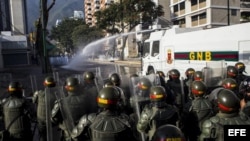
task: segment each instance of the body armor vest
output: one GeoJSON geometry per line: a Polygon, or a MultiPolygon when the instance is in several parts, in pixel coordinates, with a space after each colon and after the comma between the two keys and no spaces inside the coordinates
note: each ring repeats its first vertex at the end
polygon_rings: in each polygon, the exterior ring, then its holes
{"type": "Polygon", "coordinates": [[[250,101],[248,101],[243,109],[243,111],[249,118],[250,116],[250,101]]]}
{"type": "Polygon", "coordinates": [[[149,109],[148,113],[145,113],[145,115],[148,115],[152,117],[150,117],[149,128],[149,140],[151,140],[153,135],[158,127],[162,126],[160,125],[169,124],[176,125],[176,121],[178,120],[178,116],[177,112],[172,106],[166,105],[162,108],[153,107],[149,109]]]}
{"type": "Polygon", "coordinates": [[[74,95],[70,95],[64,99],[66,104],[67,104],[69,108],[69,112],[71,112],[67,114],[71,114],[73,121],[76,122],[81,118],[81,116],[87,113],[87,109],[86,111],[88,105],[87,104],[88,101],[87,100],[85,95],[81,94],[72,94],[74,95]]]}
{"type": "Polygon", "coordinates": [[[11,97],[4,103],[3,112],[5,116],[4,117],[5,126],[8,127],[10,124],[9,131],[10,133],[15,134],[23,133],[25,131],[29,131],[31,126],[30,123],[29,118],[28,120],[24,114],[24,107],[25,101],[24,99],[14,98],[11,97]]]}
{"type": "Polygon", "coordinates": [[[128,141],[130,136],[131,136],[130,126],[128,122],[128,118],[126,115],[122,116],[123,115],[119,116],[111,113],[102,112],[104,113],[101,113],[96,117],[94,121],[91,125],[90,128],[90,135],[92,139],[92,141],[128,141]]]}
{"type": "Polygon", "coordinates": [[[224,130],[223,125],[250,125],[250,121],[249,118],[241,116],[237,113],[227,114],[222,113],[218,113],[217,115],[209,119],[213,123],[210,126],[210,131],[215,129],[215,132],[214,137],[210,137],[212,138],[216,138],[216,141],[220,141],[224,140],[224,130]]]}
{"type": "Polygon", "coordinates": [[[213,110],[213,108],[211,103],[208,99],[201,97],[197,98],[195,98],[192,102],[192,104],[190,108],[190,113],[196,115],[193,117],[197,117],[197,121],[199,122],[199,127],[201,127],[202,122],[207,119],[214,115],[213,110]]]}
{"type": "Polygon", "coordinates": [[[44,104],[46,104],[45,101],[45,93],[46,92],[42,91],[38,93],[38,97],[37,110],[37,117],[38,121],[44,121],[45,123],[46,119],[46,108],[50,108],[50,111],[53,107],[54,103],[56,99],[55,94],[49,93],[50,95],[49,97],[51,98],[49,99],[50,105],[52,107],[46,107],[48,106],[44,104]]]}

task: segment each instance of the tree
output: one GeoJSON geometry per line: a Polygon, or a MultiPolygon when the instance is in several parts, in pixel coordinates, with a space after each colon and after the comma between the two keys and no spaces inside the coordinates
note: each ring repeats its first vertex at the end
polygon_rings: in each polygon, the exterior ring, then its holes
{"type": "Polygon", "coordinates": [[[89,25],[85,24],[84,20],[80,19],[71,19],[67,18],[69,19],[65,19],[56,27],[52,27],[50,38],[55,40],[59,42],[66,50],[67,51],[73,51],[78,50],[77,47],[81,46],[79,45],[83,46],[95,40],[103,37],[103,34],[101,30],[96,28],[97,27],[89,27],[89,25]]]}
{"type": "Polygon", "coordinates": [[[79,25],[81,26],[77,26],[72,33],[73,46],[74,45],[76,47],[84,46],[94,41],[103,37],[104,37],[104,33],[99,29],[98,29],[95,27],[90,27],[87,25],[79,25]]]}
{"type": "Polygon", "coordinates": [[[81,19],[76,19],[78,20],[72,19],[67,18],[63,20],[62,21],[59,25],[55,27],[55,26],[52,27],[50,36],[49,36],[50,38],[55,40],[59,42],[62,46],[66,48],[66,50],[72,50],[74,49],[72,37],[72,33],[74,32],[74,28],[78,27],[77,26],[83,25],[86,23],[81,19]]]}
{"type": "MultiPolygon", "coordinates": [[[[156,19],[158,17],[164,15],[163,7],[160,5],[156,5],[153,1],[149,0],[120,0],[120,3],[116,3],[112,4],[107,8],[103,10],[96,12],[95,14],[97,21],[97,27],[103,29],[108,32],[112,34],[119,33],[123,33],[126,28],[129,32],[133,30],[137,25],[141,23],[143,24],[152,25],[156,19]]],[[[123,44],[122,49],[121,58],[123,61],[124,57],[124,52],[125,44],[123,44]]],[[[127,42],[127,37],[126,35],[123,39],[123,43],[127,42]]]]}

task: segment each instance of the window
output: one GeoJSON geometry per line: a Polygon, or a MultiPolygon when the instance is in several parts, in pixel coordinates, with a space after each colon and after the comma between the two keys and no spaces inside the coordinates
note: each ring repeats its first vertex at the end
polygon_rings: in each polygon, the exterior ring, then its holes
{"type": "Polygon", "coordinates": [[[177,12],[178,10],[178,5],[175,5],[174,8],[174,12],[177,12]]]}
{"type": "Polygon", "coordinates": [[[206,19],[206,13],[203,13],[199,15],[199,18],[202,19],[206,19]]]}
{"type": "Polygon", "coordinates": [[[197,0],[191,0],[191,6],[197,5],[197,0]]]}
{"type": "Polygon", "coordinates": [[[145,57],[149,55],[150,49],[150,43],[149,42],[145,42],[143,47],[142,50],[143,57],[145,57]]]}
{"type": "Polygon", "coordinates": [[[200,3],[206,2],[206,0],[199,0],[199,4],[200,3]]]}
{"type": "Polygon", "coordinates": [[[197,21],[198,20],[198,16],[197,15],[192,17],[192,21],[197,21]]]}
{"type": "Polygon", "coordinates": [[[185,8],[185,2],[181,2],[183,3],[180,3],[180,10],[184,10],[185,8]]]}
{"type": "Polygon", "coordinates": [[[157,41],[154,41],[153,43],[152,52],[151,56],[157,56],[159,53],[159,43],[161,42],[157,41]]]}
{"type": "Polygon", "coordinates": [[[237,16],[237,10],[235,9],[231,9],[231,15],[233,16],[237,16]]]}

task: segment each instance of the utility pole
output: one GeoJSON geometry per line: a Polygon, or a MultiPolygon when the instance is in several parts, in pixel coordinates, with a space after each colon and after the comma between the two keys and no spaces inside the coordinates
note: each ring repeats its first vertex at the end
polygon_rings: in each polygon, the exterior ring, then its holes
{"type": "Polygon", "coordinates": [[[227,0],[227,9],[228,19],[227,17],[228,21],[228,27],[230,24],[230,5],[229,0],[227,0]]]}
{"type": "Polygon", "coordinates": [[[45,14],[46,10],[46,6],[47,4],[45,0],[41,0],[41,15],[42,31],[42,40],[43,50],[43,54],[44,64],[43,62],[44,73],[48,73],[48,56],[46,44],[46,19],[45,21],[46,16],[45,14]]]}
{"type": "Polygon", "coordinates": [[[46,44],[46,32],[48,20],[49,15],[49,11],[54,5],[56,0],[53,0],[49,7],[47,7],[47,1],[49,0],[40,0],[40,16],[38,20],[37,27],[37,29],[36,33],[37,33],[36,37],[36,41],[35,45],[41,60],[42,70],[43,73],[47,73],[51,72],[51,66],[49,61],[47,49],[46,44]]]}

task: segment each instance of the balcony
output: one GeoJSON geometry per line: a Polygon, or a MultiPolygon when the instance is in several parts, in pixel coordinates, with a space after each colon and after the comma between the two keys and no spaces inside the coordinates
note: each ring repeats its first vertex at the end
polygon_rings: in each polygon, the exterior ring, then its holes
{"type": "Polygon", "coordinates": [[[87,4],[91,4],[91,0],[85,0],[86,5],[87,4]]]}
{"type": "Polygon", "coordinates": [[[240,8],[250,8],[250,2],[243,2],[240,4],[240,8]]]}

